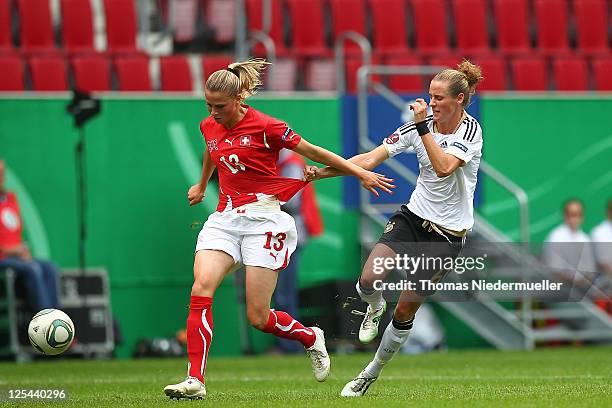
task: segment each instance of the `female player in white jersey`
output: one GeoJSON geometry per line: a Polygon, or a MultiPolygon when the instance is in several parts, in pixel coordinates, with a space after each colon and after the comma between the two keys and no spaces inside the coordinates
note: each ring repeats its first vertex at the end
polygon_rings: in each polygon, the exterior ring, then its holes
{"type": "Polygon", "coordinates": [[[280,210],[280,204],[289,200],[307,182],[277,176],[276,167],[280,149],[288,148],[314,161],[338,168],[359,178],[364,187],[377,195],[376,188],[390,192],[391,180],[353,164],[333,153],[307,142],[283,122],[268,116],[244,104],[245,99],[252,95],[261,84],[260,75],[267,62],[259,59],[230,64],[228,68],[214,72],[205,83],[205,98],[210,115],[201,122],[200,128],[206,143],[201,180],[187,191],[190,205],[198,204],[203,200],[208,182],[215,167],[219,175],[219,203],[216,212],[209,216],[198,237],[194,266],[194,282],[191,293],[190,310],[187,321],[188,376],[185,381],[168,386],[163,390],[169,397],[194,399],[205,397],[204,373],[213,331],[212,309],[213,295],[225,276],[241,262],[246,268],[246,297],[248,319],[255,328],[285,338],[301,342],[310,357],[314,374],[318,381],[324,381],[329,374],[330,362],[326,349],[323,331],[316,327],[305,327],[285,312],[270,309],[270,301],[275,288],[279,271],[286,266],[297,242],[297,234],[293,218],[280,210]]]}
{"type": "MultiPolygon", "coordinates": [[[[419,98],[410,106],[414,113],[414,121],[401,126],[376,149],[354,157],[349,160],[366,169],[373,169],[388,158],[413,148],[418,158],[420,171],[414,191],[408,203],[391,217],[381,237],[368,258],[356,287],[361,298],[369,304],[359,332],[359,340],[367,344],[377,336],[379,320],[387,307],[381,290],[375,290],[375,281],[381,281],[390,270],[381,271],[375,264],[382,265],[381,260],[399,255],[445,259],[457,257],[463,247],[466,233],[473,225],[473,199],[483,140],[481,128],[477,121],[464,111],[482,77],[480,68],[464,60],[456,69],[447,69],[437,74],[430,83],[429,94],[433,115],[427,116],[427,103],[419,98]]],[[[449,271],[432,268],[422,268],[407,274],[407,279],[415,283],[416,291],[407,290],[401,291],[393,316],[384,333],[375,357],[357,377],[345,385],[341,396],[362,396],[406,340],[413,323],[414,315],[426,297],[435,292],[421,288],[419,280],[440,281],[449,271]]],[[[307,179],[312,180],[346,174],[338,169],[308,167],[305,172],[307,179]]]]}

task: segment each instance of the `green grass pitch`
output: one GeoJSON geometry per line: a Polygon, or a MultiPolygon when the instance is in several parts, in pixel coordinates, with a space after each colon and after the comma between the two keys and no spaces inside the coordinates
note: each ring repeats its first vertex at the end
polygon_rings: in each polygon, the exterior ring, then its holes
{"type": "Polygon", "coordinates": [[[163,395],[163,387],[168,383],[181,380],[185,373],[186,360],[164,359],[103,361],[49,360],[26,364],[0,363],[0,406],[24,406],[24,401],[18,402],[7,398],[9,389],[65,389],[69,396],[67,400],[31,403],[27,406],[96,407],[216,406],[224,407],[400,407],[612,407],[612,347],[538,349],[532,352],[455,351],[414,356],[398,355],[363,398],[346,400],[338,395],[343,385],[360,371],[372,355],[360,354],[346,356],[332,355],[332,373],[325,383],[317,383],[312,376],[306,356],[271,356],[228,358],[211,358],[208,364],[207,388],[208,396],[202,401],[170,400],[163,395]]]}

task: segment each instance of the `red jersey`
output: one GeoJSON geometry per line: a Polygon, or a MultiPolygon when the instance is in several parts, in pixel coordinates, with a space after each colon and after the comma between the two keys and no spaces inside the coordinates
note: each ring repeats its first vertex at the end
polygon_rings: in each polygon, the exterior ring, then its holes
{"type": "MultiPolygon", "coordinates": [[[[18,203],[15,194],[11,192],[9,192],[4,195],[0,195],[0,247],[5,248],[14,248],[22,243],[22,225],[18,203]]],[[[0,251],[0,259],[4,258],[0,251]]]]}
{"type": "Polygon", "coordinates": [[[219,202],[216,210],[220,212],[243,206],[242,205],[258,201],[268,195],[276,196],[282,203],[287,201],[308,183],[301,180],[277,176],[277,163],[280,149],[285,148],[293,150],[302,138],[286,124],[249,107],[243,119],[229,130],[209,116],[200,123],[200,128],[211,157],[217,168],[219,179],[219,202]]]}

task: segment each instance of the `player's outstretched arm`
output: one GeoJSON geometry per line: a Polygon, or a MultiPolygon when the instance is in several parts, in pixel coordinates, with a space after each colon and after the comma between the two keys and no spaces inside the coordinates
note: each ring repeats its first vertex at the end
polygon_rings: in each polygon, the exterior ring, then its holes
{"type": "Polygon", "coordinates": [[[360,179],[363,187],[378,196],[377,187],[388,193],[392,193],[391,189],[396,187],[392,183],[392,179],[387,178],[383,175],[369,171],[341,157],[336,154],[318,146],[311,144],[302,138],[302,139],[294,149],[294,151],[316,162],[327,165],[347,174],[353,175],[360,179]]]}
{"type": "Polygon", "coordinates": [[[188,191],[188,199],[190,206],[195,205],[203,201],[208,182],[215,168],[214,163],[211,158],[208,149],[206,149],[204,154],[202,172],[200,182],[190,187],[188,191]]]}
{"type": "MultiPolygon", "coordinates": [[[[354,156],[347,160],[364,169],[369,170],[373,169],[385,161],[389,156],[387,151],[384,146],[381,145],[371,151],[354,156]]],[[[306,182],[320,179],[347,175],[347,173],[332,167],[319,168],[314,166],[306,166],[304,174],[306,182]]]]}

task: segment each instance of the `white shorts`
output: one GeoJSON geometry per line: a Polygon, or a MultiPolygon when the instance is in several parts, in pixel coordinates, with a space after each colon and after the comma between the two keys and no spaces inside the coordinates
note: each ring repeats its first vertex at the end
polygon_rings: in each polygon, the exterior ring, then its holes
{"type": "Polygon", "coordinates": [[[255,266],[278,270],[286,267],[297,244],[297,233],[293,217],[283,211],[263,211],[259,209],[250,209],[248,205],[224,212],[216,212],[210,215],[198,236],[196,247],[196,252],[202,250],[220,250],[230,255],[236,263],[241,263],[247,266],[255,266]]]}

